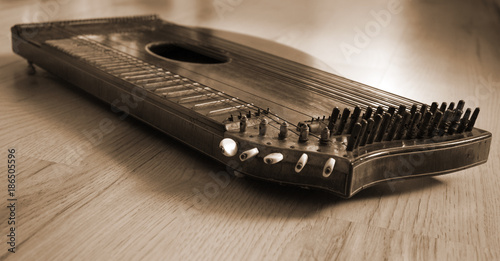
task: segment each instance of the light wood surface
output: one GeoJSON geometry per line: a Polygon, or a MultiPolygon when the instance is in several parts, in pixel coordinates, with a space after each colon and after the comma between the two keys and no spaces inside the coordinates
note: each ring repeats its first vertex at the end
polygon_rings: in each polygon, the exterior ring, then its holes
{"type": "Polygon", "coordinates": [[[104,1],[52,0],[48,1],[2,1],[0,11],[0,119],[1,205],[7,205],[7,148],[16,148],[17,163],[16,254],[7,252],[8,208],[0,207],[0,260],[276,260],[316,259],[321,260],[500,260],[500,188],[498,139],[500,132],[498,117],[500,84],[500,18],[493,2],[459,1],[401,1],[396,13],[392,1],[252,1],[238,0],[192,1],[104,1]],[[67,19],[157,13],[164,19],[183,24],[215,28],[249,34],[282,43],[317,57],[346,77],[423,102],[466,100],[466,106],[481,106],[481,112],[476,126],[494,133],[489,161],[484,165],[442,176],[389,183],[370,188],[347,200],[340,199],[327,193],[280,186],[254,180],[220,177],[212,175],[225,169],[221,165],[131,118],[122,121],[104,104],[42,70],[33,76],[26,75],[26,62],[10,51],[9,27],[17,23],[67,19]],[[359,29],[370,34],[363,44],[355,41],[359,29]],[[381,9],[391,15],[380,23],[372,13],[382,14],[381,9]],[[113,130],[103,132],[99,128],[103,121],[111,125],[113,130]],[[346,56],[345,47],[349,45],[354,52],[346,56]]]}

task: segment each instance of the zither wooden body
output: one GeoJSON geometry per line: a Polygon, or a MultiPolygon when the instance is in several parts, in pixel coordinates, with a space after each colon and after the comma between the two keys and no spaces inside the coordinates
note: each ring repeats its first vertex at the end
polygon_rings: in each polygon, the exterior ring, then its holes
{"type": "Polygon", "coordinates": [[[491,133],[474,127],[480,109],[466,109],[463,101],[428,105],[374,88],[357,82],[217,37],[204,30],[176,25],[162,20],[155,16],[141,16],[16,25],[12,29],[13,50],[33,64],[37,65],[110,104],[119,117],[131,115],[191,147],[228,166],[236,173],[276,182],[326,190],[343,197],[349,197],[366,187],[389,180],[444,174],[487,162],[491,140],[491,133]]]}

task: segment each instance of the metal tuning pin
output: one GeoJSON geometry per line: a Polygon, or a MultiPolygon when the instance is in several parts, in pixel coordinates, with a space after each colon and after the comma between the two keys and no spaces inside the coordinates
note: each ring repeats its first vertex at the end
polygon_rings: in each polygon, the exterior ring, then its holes
{"type": "MultiPolygon", "coordinates": [[[[410,127],[412,115],[411,113],[404,112],[406,113],[403,113],[403,116],[400,127],[399,126],[399,131],[395,134],[394,139],[395,140],[401,140],[406,134],[410,127]]],[[[414,111],[415,112],[416,110],[416,106],[414,111]]]]}
{"type": "Polygon", "coordinates": [[[267,119],[263,118],[265,119],[262,119],[259,125],[259,134],[260,136],[264,136],[266,134],[268,122],[267,123],[267,119]]]}
{"type": "Polygon", "coordinates": [[[402,115],[405,111],[406,113],[406,106],[404,105],[400,105],[398,109],[397,114],[402,115]]]}
{"type": "Polygon", "coordinates": [[[299,142],[306,142],[308,140],[309,130],[309,126],[308,128],[307,124],[305,124],[301,126],[300,131],[299,138],[299,142]]]}
{"type": "Polygon", "coordinates": [[[455,108],[455,103],[453,102],[451,102],[448,107],[448,110],[454,110],[455,108]]]}
{"type": "Polygon", "coordinates": [[[237,154],[238,148],[237,144],[233,139],[229,138],[225,138],[220,142],[219,147],[221,150],[222,154],[228,157],[231,157],[237,154]]]}
{"type": "Polygon", "coordinates": [[[325,164],[323,170],[323,177],[329,177],[333,171],[335,164],[335,159],[331,158],[329,158],[325,164]]]}
{"type": "Polygon", "coordinates": [[[425,113],[422,124],[421,124],[417,134],[416,137],[418,138],[422,138],[426,136],[428,128],[429,128],[429,124],[432,116],[432,113],[429,111],[425,113]]]}
{"type": "Polygon", "coordinates": [[[389,113],[385,113],[383,116],[382,122],[377,132],[378,132],[376,137],[374,141],[377,142],[381,142],[384,135],[385,134],[391,119],[391,114],[389,113]]]}
{"type": "Polygon", "coordinates": [[[360,123],[355,123],[357,124],[354,124],[353,130],[347,144],[346,151],[351,151],[354,149],[355,145],[359,138],[361,130],[361,126],[362,127],[360,123]]]}
{"type": "Polygon", "coordinates": [[[295,167],[295,172],[298,173],[302,170],[307,163],[308,159],[308,155],[305,153],[303,153],[299,159],[295,167]]]}
{"type": "Polygon", "coordinates": [[[328,129],[332,132],[335,124],[337,120],[340,113],[340,109],[339,111],[338,107],[335,107],[332,111],[332,113],[330,117],[328,125],[328,129]]]}
{"type": "Polygon", "coordinates": [[[434,115],[437,110],[439,105],[438,104],[437,102],[433,102],[431,105],[430,110],[430,112],[434,115]]]}
{"type": "Polygon", "coordinates": [[[440,107],[439,109],[443,114],[445,112],[447,107],[447,103],[445,102],[443,102],[440,107]]]}
{"type": "MultiPolygon", "coordinates": [[[[416,112],[410,124],[409,122],[409,127],[406,133],[406,139],[412,139],[416,137],[418,133],[421,121],[422,115],[420,112],[416,112]]],[[[427,111],[426,113],[428,113],[427,111]]]]}
{"type": "Polygon", "coordinates": [[[241,153],[239,157],[241,161],[245,161],[256,156],[259,152],[260,151],[256,148],[251,148],[253,149],[247,150],[241,153]]]}
{"type": "Polygon", "coordinates": [[[364,137],[366,132],[368,123],[367,120],[363,119],[362,119],[360,123],[361,124],[361,128],[356,141],[354,145],[354,148],[358,148],[358,146],[360,146],[362,138],[364,137]]]}
{"type": "Polygon", "coordinates": [[[358,119],[361,112],[361,110],[359,106],[356,106],[350,118],[349,127],[347,129],[347,134],[351,134],[353,130],[354,126],[356,123],[358,119]]]}
{"type": "Polygon", "coordinates": [[[370,131],[370,133],[368,137],[366,142],[367,144],[371,144],[373,143],[376,136],[380,127],[382,121],[382,117],[379,113],[374,116],[374,120],[373,127],[370,131]]]}
{"type": "Polygon", "coordinates": [[[425,113],[427,112],[429,106],[427,104],[423,104],[420,109],[420,112],[422,116],[426,114],[425,113]]]}
{"type": "Polygon", "coordinates": [[[329,142],[330,138],[330,132],[328,128],[329,127],[324,127],[324,128],[321,133],[320,143],[325,144],[329,142]]]}
{"type": "Polygon", "coordinates": [[[399,132],[399,129],[401,125],[402,117],[400,114],[396,114],[394,122],[389,130],[385,140],[387,141],[391,141],[393,140],[396,133],[399,132]]]}
{"type": "Polygon", "coordinates": [[[364,146],[367,142],[368,138],[371,133],[372,129],[373,129],[374,121],[371,117],[370,120],[369,118],[366,125],[366,129],[360,138],[359,145],[360,146],[364,146]]]}
{"type": "Polygon", "coordinates": [[[244,115],[243,115],[240,120],[240,132],[246,132],[247,124],[247,117],[244,115]]]}
{"type": "Polygon", "coordinates": [[[263,159],[265,163],[270,165],[275,164],[283,160],[283,154],[279,153],[272,153],[264,157],[264,159],[263,159]]]}
{"type": "Polygon", "coordinates": [[[417,111],[417,107],[418,109],[417,104],[413,104],[411,108],[410,109],[410,114],[413,118],[413,116],[417,111]]]}
{"type": "Polygon", "coordinates": [[[439,109],[434,116],[432,123],[430,126],[428,133],[429,136],[432,137],[436,136],[439,132],[439,124],[442,118],[443,114],[439,109]]]}
{"type": "Polygon", "coordinates": [[[452,120],[453,114],[454,113],[453,110],[447,109],[444,113],[441,121],[438,128],[438,135],[441,136],[445,134],[443,133],[446,133],[452,120]]]}
{"type": "Polygon", "coordinates": [[[479,107],[478,109],[477,107],[472,114],[472,115],[466,129],[464,130],[468,132],[471,131],[472,131],[473,128],[477,119],[478,115],[480,111],[479,107]]]}
{"type": "Polygon", "coordinates": [[[469,122],[469,119],[471,114],[471,110],[469,107],[464,114],[464,115],[460,121],[460,123],[456,132],[459,133],[463,133],[467,126],[469,122]]]}
{"type": "Polygon", "coordinates": [[[341,135],[344,129],[346,123],[348,119],[350,112],[351,111],[347,108],[346,107],[343,111],[338,128],[335,134],[337,135],[341,135]]]}
{"type": "Polygon", "coordinates": [[[391,116],[394,115],[394,114],[396,110],[396,108],[392,106],[389,106],[387,113],[389,113],[391,116]]]}
{"type": "Polygon", "coordinates": [[[465,102],[464,100],[460,100],[457,104],[456,110],[459,111],[457,110],[461,110],[463,111],[465,103],[465,102]]]}
{"type": "Polygon", "coordinates": [[[371,117],[373,112],[373,109],[369,106],[368,106],[365,112],[363,119],[364,119],[368,121],[371,117]]]}
{"type": "Polygon", "coordinates": [[[462,115],[462,110],[456,110],[453,119],[450,124],[450,128],[449,126],[447,133],[451,135],[455,133],[456,133],[457,130],[459,126],[460,119],[462,115]]]}
{"type": "Polygon", "coordinates": [[[278,135],[280,139],[285,139],[288,135],[288,124],[285,120],[280,126],[280,130],[279,135],[278,135]]]}

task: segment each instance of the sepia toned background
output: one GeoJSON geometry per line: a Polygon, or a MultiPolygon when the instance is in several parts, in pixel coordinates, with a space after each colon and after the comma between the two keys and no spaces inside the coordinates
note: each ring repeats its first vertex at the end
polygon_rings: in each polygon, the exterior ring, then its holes
{"type": "Polygon", "coordinates": [[[9,253],[7,243],[9,209],[0,207],[0,260],[220,260],[332,259],[347,260],[500,260],[500,188],[498,138],[500,128],[498,119],[500,91],[500,3],[496,1],[393,0],[323,1],[253,1],[249,0],[169,1],[90,1],[68,0],[30,1],[0,1],[0,170],[0,205],[7,205],[6,149],[16,148],[17,166],[16,253],[9,253]],[[205,27],[250,35],[287,46],[280,49],[257,40],[253,47],[272,51],[292,59],[314,64],[354,80],[427,103],[466,100],[466,107],[482,107],[476,126],[493,133],[489,162],[480,166],[446,175],[384,184],[367,189],[350,199],[341,199],[324,192],[285,187],[249,179],[221,178],[225,167],[130,117],[122,121],[103,103],[40,69],[35,76],[26,75],[26,61],[11,52],[9,28],[15,24],[58,20],[148,14],[155,13],[165,20],[185,25],[205,27]],[[112,127],[94,136],[104,120],[112,127]]]}

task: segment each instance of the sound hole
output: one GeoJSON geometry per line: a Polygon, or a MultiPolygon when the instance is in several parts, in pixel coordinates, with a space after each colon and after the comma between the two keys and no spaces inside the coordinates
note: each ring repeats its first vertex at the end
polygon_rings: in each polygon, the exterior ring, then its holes
{"type": "Polygon", "coordinates": [[[147,46],[147,49],[152,53],[158,56],[169,59],[183,62],[203,64],[216,64],[225,63],[229,61],[228,57],[220,52],[214,50],[204,46],[198,46],[185,44],[171,43],[155,43],[147,46]]]}

